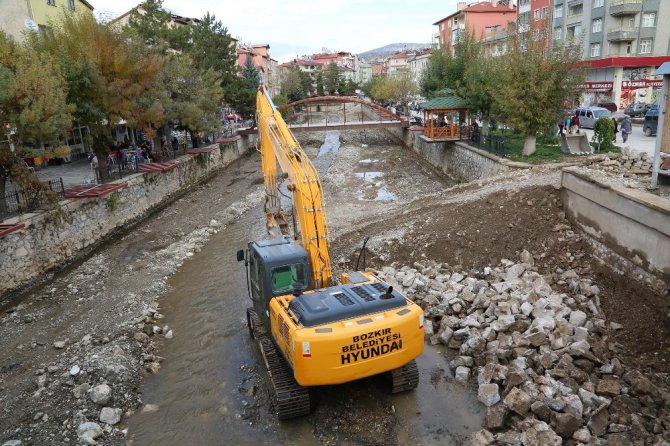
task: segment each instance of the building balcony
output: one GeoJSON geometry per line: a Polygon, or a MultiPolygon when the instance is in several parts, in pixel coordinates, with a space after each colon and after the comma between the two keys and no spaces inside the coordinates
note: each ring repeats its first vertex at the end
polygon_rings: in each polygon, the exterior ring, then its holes
{"type": "Polygon", "coordinates": [[[642,7],[642,0],[613,0],[609,6],[609,15],[617,17],[617,16],[632,15],[636,14],[641,11],[642,7]]]}
{"type": "Polygon", "coordinates": [[[568,8],[575,6],[582,5],[583,5],[583,0],[568,0],[567,5],[568,3],[568,8]]]}
{"type": "Polygon", "coordinates": [[[621,28],[609,28],[607,35],[607,40],[611,42],[617,42],[632,41],[637,39],[639,31],[639,27],[625,27],[621,28]]]}

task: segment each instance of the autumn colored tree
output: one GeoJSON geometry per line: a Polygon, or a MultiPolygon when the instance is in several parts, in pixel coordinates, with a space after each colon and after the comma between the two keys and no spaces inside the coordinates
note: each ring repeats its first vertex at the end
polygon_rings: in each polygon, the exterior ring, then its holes
{"type": "Polygon", "coordinates": [[[37,145],[41,142],[51,140],[64,133],[71,126],[73,106],[68,103],[67,96],[68,88],[57,64],[46,54],[34,54],[29,49],[12,41],[7,35],[0,31],[0,122],[3,126],[3,132],[9,131],[0,138],[0,167],[0,214],[6,212],[5,193],[6,183],[10,179],[14,182],[30,196],[34,197],[43,204],[55,204],[57,197],[33,175],[21,167],[19,155],[22,147],[30,144],[37,145]],[[11,134],[9,129],[16,129],[11,134]]]}
{"type": "MultiPolygon", "coordinates": [[[[64,15],[61,25],[34,39],[33,45],[37,51],[49,54],[57,61],[69,87],[68,102],[76,104],[75,119],[82,125],[88,126],[91,133],[93,149],[100,160],[106,160],[109,148],[113,145],[112,132],[121,120],[143,123],[148,131],[151,127],[146,123],[159,124],[165,119],[157,104],[153,117],[137,107],[137,100],[154,87],[162,65],[160,57],[147,51],[143,43],[128,39],[118,30],[98,23],[89,15],[64,15]]],[[[108,179],[106,169],[100,169],[103,181],[108,179]]]]}
{"type": "MultiPolygon", "coordinates": [[[[536,149],[536,139],[537,133],[552,127],[562,118],[564,102],[575,95],[578,86],[585,78],[585,67],[580,62],[581,49],[577,42],[563,45],[547,45],[545,38],[536,38],[529,32],[522,32],[512,27],[508,32],[507,49],[499,70],[499,86],[491,91],[497,107],[508,125],[520,131],[525,137],[523,152],[524,156],[532,155],[536,149]]],[[[537,32],[537,37],[546,34],[537,32]]]]}
{"type": "Polygon", "coordinates": [[[369,96],[374,99],[387,102],[399,102],[404,106],[404,110],[408,110],[406,106],[412,96],[416,95],[419,91],[418,86],[408,71],[402,71],[390,76],[374,76],[363,88],[364,92],[369,96]]]}

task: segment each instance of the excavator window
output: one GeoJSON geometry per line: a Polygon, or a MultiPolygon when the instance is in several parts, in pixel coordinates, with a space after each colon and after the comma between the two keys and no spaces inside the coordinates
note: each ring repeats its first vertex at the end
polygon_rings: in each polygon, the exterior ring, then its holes
{"type": "Polygon", "coordinates": [[[292,291],[297,284],[302,289],[306,286],[305,279],[304,268],[303,264],[293,264],[274,268],[272,270],[272,288],[273,294],[282,293],[288,293],[292,291]]]}

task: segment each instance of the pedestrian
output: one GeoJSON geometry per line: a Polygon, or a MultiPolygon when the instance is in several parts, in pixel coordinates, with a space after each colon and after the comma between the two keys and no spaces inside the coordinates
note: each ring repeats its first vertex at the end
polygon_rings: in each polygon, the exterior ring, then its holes
{"type": "Polygon", "coordinates": [[[563,132],[565,124],[565,120],[563,119],[560,120],[558,124],[559,131],[559,135],[562,136],[563,136],[563,132]]]}
{"type": "Polygon", "coordinates": [[[478,142],[478,131],[479,127],[477,122],[475,121],[473,121],[472,128],[471,141],[475,143],[478,142]]]}
{"type": "Polygon", "coordinates": [[[613,142],[616,142],[616,136],[618,132],[618,123],[616,119],[614,118],[612,118],[614,131],[613,135],[613,142]]]}
{"type": "Polygon", "coordinates": [[[575,134],[579,134],[579,117],[577,113],[576,112],[572,119],[572,129],[575,134]]]}
{"type": "Polygon", "coordinates": [[[96,170],[98,167],[98,158],[96,154],[95,153],[91,153],[91,155],[89,159],[90,163],[90,166],[92,170],[96,170]]]}
{"type": "Polygon", "coordinates": [[[632,133],[632,124],[630,116],[626,115],[621,125],[621,130],[623,142],[626,143],[629,135],[632,133]]]}
{"type": "Polygon", "coordinates": [[[572,134],[572,128],[571,123],[572,125],[572,121],[571,117],[567,117],[565,121],[565,128],[568,134],[572,134]]]}

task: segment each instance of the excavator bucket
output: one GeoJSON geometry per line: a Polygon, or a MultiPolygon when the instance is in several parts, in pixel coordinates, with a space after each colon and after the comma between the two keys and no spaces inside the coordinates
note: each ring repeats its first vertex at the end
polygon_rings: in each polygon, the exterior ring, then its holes
{"type": "Polygon", "coordinates": [[[593,149],[588,140],[588,136],[584,133],[577,134],[563,134],[561,138],[561,148],[563,153],[572,154],[586,154],[593,153],[593,149]]]}

